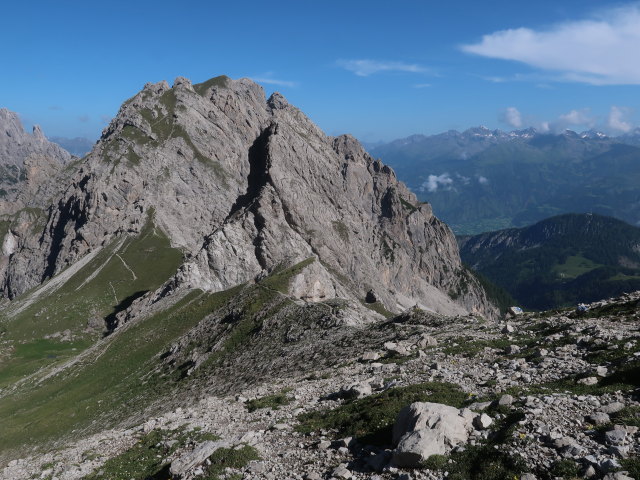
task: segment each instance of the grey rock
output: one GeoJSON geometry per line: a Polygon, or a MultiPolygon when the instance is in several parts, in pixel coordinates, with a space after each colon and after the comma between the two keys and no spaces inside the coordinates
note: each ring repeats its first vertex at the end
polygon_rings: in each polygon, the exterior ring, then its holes
{"type": "Polygon", "coordinates": [[[337,478],[345,479],[349,479],[353,476],[350,470],[343,464],[341,464],[332,471],[332,475],[337,478]]]}
{"type": "Polygon", "coordinates": [[[432,336],[425,333],[424,332],[421,336],[420,340],[418,341],[416,345],[420,348],[434,347],[438,345],[437,339],[432,336]]]}
{"type": "Polygon", "coordinates": [[[392,354],[400,356],[405,356],[409,355],[410,352],[408,351],[404,345],[396,343],[397,342],[386,342],[384,345],[385,350],[392,354]]]}
{"type": "Polygon", "coordinates": [[[605,432],[605,439],[607,443],[614,445],[619,445],[623,444],[626,439],[627,435],[626,431],[622,429],[614,429],[609,431],[605,432]]]}
{"type": "Polygon", "coordinates": [[[517,345],[509,345],[505,350],[506,353],[511,355],[520,353],[521,348],[517,345]]]}
{"type": "Polygon", "coordinates": [[[513,396],[508,394],[504,394],[506,395],[502,395],[498,401],[498,405],[501,406],[509,406],[513,404],[514,400],[513,396]]]}
{"type": "Polygon", "coordinates": [[[618,457],[623,458],[628,458],[630,453],[630,446],[626,445],[625,446],[617,445],[613,445],[608,448],[608,452],[618,457]]]}
{"type": "Polygon", "coordinates": [[[577,441],[573,438],[571,437],[562,437],[553,441],[553,446],[557,449],[561,449],[570,446],[574,445],[577,441]]]}
{"type": "Polygon", "coordinates": [[[605,413],[610,414],[616,413],[625,408],[625,404],[621,402],[613,402],[608,404],[601,407],[600,410],[605,413]]]}
{"type": "Polygon", "coordinates": [[[473,425],[479,430],[484,430],[490,427],[493,422],[492,418],[483,412],[482,414],[475,417],[473,421],[473,425]]]}
{"type": "Polygon", "coordinates": [[[339,394],[340,398],[361,398],[366,396],[371,395],[372,391],[371,385],[367,382],[360,382],[343,387],[339,394]]]}
{"type": "Polygon", "coordinates": [[[505,324],[501,331],[504,334],[509,334],[514,332],[515,331],[515,327],[513,325],[509,324],[505,324]]]}
{"type": "Polygon", "coordinates": [[[610,422],[610,418],[609,415],[603,412],[595,412],[587,417],[587,420],[591,423],[595,424],[596,425],[601,425],[606,424],[610,422]]]}
{"type": "Polygon", "coordinates": [[[596,476],[597,474],[596,470],[593,465],[588,465],[584,472],[583,471],[583,476],[588,479],[588,478],[592,478],[596,476]]]}
{"type": "Polygon", "coordinates": [[[364,361],[375,361],[379,359],[380,357],[379,353],[375,352],[367,352],[362,355],[361,360],[364,361]]]}
{"type": "Polygon", "coordinates": [[[604,472],[612,472],[621,468],[621,464],[615,459],[606,459],[600,463],[600,469],[604,472]]]}
{"type": "Polygon", "coordinates": [[[432,455],[437,454],[447,454],[454,447],[467,441],[473,417],[470,411],[461,411],[453,407],[436,403],[422,402],[416,402],[402,409],[393,427],[393,443],[397,446],[393,455],[393,462],[397,465],[403,467],[415,467],[432,455]]]}

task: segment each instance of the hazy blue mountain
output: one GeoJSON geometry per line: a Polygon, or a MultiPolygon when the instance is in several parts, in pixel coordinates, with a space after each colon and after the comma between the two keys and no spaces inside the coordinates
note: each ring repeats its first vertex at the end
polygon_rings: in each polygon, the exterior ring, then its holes
{"type": "Polygon", "coordinates": [[[83,137],[68,138],[66,137],[50,137],[49,140],[59,145],[73,155],[80,157],[82,157],[89,153],[93,147],[96,141],[83,137]]]}
{"type": "Polygon", "coordinates": [[[468,265],[508,292],[525,307],[536,309],[544,309],[592,301],[640,289],[640,229],[617,219],[593,214],[567,214],[550,218],[524,228],[514,228],[459,238],[462,259],[468,265]]]}
{"type": "Polygon", "coordinates": [[[371,149],[371,153],[393,167],[401,180],[405,181],[421,200],[430,202],[437,215],[451,225],[457,234],[472,234],[509,227],[525,226],[553,215],[572,212],[597,213],[616,217],[633,224],[640,223],[640,131],[612,138],[593,130],[581,133],[566,131],[561,134],[544,134],[531,129],[509,132],[478,127],[461,132],[451,131],[431,136],[415,135],[371,149]]]}

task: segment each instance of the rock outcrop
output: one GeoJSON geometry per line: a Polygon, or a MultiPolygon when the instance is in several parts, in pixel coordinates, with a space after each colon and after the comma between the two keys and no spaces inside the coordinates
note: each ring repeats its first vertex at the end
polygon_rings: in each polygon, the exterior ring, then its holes
{"type": "Polygon", "coordinates": [[[372,287],[385,308],[395,312],[414,306],[447,314],[464,314],[471,311],[491,316],[494,311],[476,280],[461,265],[455,240],[449,229],[397,179],[392,170],[370,156],[352,136],[329,137],[277,92],[267,100],[261,87],[249,80],[218,77],[196,86],[180,76],[171,89],[167,83],[147,84],[142,91],[124,104],[91,153],[82,161],[64,194],[48,209],[45,227],[32,236],[19,237],[0,284],[5,295],[14,296],[52,276],[90,252],[105,245],[122,233],[137,233],[152,213],[157,226],[167,233],[173,245],[183,249],[186,261],[176,276],[173,286],[219,291],[249,281],[287,265],[293,265],[311,257],[318,258],[292,282],[292,294],[301,299],[317,301],[337,296],[363,300],[372,287]]]}

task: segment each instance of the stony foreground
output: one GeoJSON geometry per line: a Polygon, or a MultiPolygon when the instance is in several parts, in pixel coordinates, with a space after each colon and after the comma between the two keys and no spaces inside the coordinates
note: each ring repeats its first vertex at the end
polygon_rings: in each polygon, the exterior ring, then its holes
{"type": "Polygon", "coordinates": [[[443,478],[638,478],[640,445],[640,407],[638,392],[640,381],[639,292],[612,300],[593,304],[581,316],[572,311],[525,314],[497,324],[473,316],[449,318],[430,315],[416,309],[382,323],[394,337],[374,336],[365,354],[301,378],[283,378],[281,382],[248,389],[234,397],[203,396],[192,403],[128,429],[116,429],[58,446],[47,453],[12,461],[1,471],[4,479],[46,478],[50,479],[119,478],[245,479],[396,478],[436,479],[443,478]],[[473,412],[468,439],[447,454],[430,457],[417,468],[402,469],[395,465],[390,429],[400,409],[418,400],[446,404],[473,412]]]}

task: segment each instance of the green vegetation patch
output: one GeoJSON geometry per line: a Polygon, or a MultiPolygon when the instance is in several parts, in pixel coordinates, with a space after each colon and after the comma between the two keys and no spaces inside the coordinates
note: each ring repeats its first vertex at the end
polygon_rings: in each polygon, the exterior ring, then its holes
{"type": "Polygon", "coordinates": [[[175,273],[182,260],[182,253],[171,246],[168,238],[155,224],[150,217],[138,237],[120,237],[106,247],[59,288],[48,294],[45,289],[37,288],[25,294],[13,302],[11,307],[0,313],[0,322],[8,328],[6,338],[19,341],[28,341],[68,329],[79,333],[92,323],[95,327],[94,335],[101,332],[104,319],[128,307],[131,302],[148,291],[156,289],[175,273]],[[31,305],[17,313],[13,313],[22,303],[32,301],[31,305]]]}
{"type": "Polygon", "coordinates": [[[212,78],[202,83],[197,84],[193,85],[194,89],[199,95],[204,96],[210,88],[215,87],[227,88],[230,81],[230,78],[224,75],[212,78]]]}
{"type": "Polygon", "coordinates": [[[614,424],[640,427],[640,406],[628,406],[617,412],[610,414],[610,418],[614,424]]]}
{"type": "Polygon", "coordinates": [[[289,268],[276,268],[273,273],[260,282],[260,285],[284,294],[288,293],[290,283],[293,277],[294,277],[300,273],[308,266],[315,262],[316,257],[310,257],[289,268]]]}
{"type": "Polygon", "coordinates": [[[576,278],[581,275],[602,266],[601,264],[596,263],[589,259],[581,255],[573,255],[567,257],[565,261],[554,266],[552,269],[561,279],[571,279],[576,278]]]}
{"type": "Polygon", "coordinates": [[[406,210],[410,213],[413,213],[419,209],[417,207],[406,200],[404,198],[400,197],[400,201],[405,210],[406,210]]]}
{"type": "Polygon", "coordinates": [[[443,382],[429,382],[403,387],[391,388],[381,393],[361,399],[350,401],[332,410],[322,410],[303,414],[298,417],[299,423],[295,430],[305,433],[319,430],[335,429],[337,436],[354,436],[359,438],[362,443],[383,446],[392,444],[392,428],[401,409],[414,402],[430,402],[441,403],[459,408],[463,406],[469,396],[456,385],[443,382]]]}
{"type": "Polygon", "coordinates": [[[449,457],[453,462],[447,463],[443,470],[450,472],[446,479],[453,480],[512,480],[520,478],[520,474],[527,471],[526,465],[523,459],[518,456],[514,456],[496,449],[493,445],[487,446],[467,446],[463,452],[456,452],[449,457]]]}
{"type": "Polygon", "coordinates": [[[9,385],[14,382],[21,379],[45,366],[60,362],[69,358],[77,354],[81,351],[90,346],[91,341],[86,339],[67,342],[51,339],[39,339],[30,342],[16,343],[10,356],[6,358],[0,358],[0,388],[9,385]]]}
{"type": "Polygon", "coordinates": [[[622,466],[622,470],[628,471],[630,478],[640,478],[640,457],[631,457],[633,458],[621,459],[620,458],[620,462],[622,466]]]}
{"type": "Polygon", "coordinates": [[[334,229],[343,242],[348,242],[349,240],[349,235],[347,226],[341,221],[332,221],[332,225],[334,229]]]}
{"type": "Polygon", "coordinates": [[[360,302],[366,307],[371,310],[383,316],[387,319],[393,318],[395,316],[391,311],[387,310],[383,303],[379,301],[373,303],[369,303],[365,301],[360,302]]]}
{"type": "MultiPolygon", "coordinates": [[[[238,469],[242,469],[251,461],[260,460],[260,456],[257,450],[253,446],[245,445],[241,447],[231,448],[223,448],[216,450],[209,458],[210,463],[203,477],[198,477],[204,480],[219,480],[225,472],[227,468],[238,469]]],[[[226,478],[229,479],[228,475],[226,478]]]]}
{"type": "Polygon", "coordinates": [[[578,478],[579,474],[579,469],[577,464],[575,461],[568,459],[564,459],[555,462],[551,467],[550,472],[553,477],[560,477],[566,479],[571,479],[578,478]]]}
{"type": "Polygon", "coordinates": [[[585,385],[577,383],[577,380],[585,376],[573,375],[560,380],[536,385],[529,385],[525,387],[516,387],[508,389],[506,393],[511,393],[512,395],[533,394],[544,394],[562,392],[568,392],[577,395],[601,395],[607,393],[612,393],[620,390],[624,391],[640,387],[640,360],[636,360],[624,364],[594,385],[585,385]]]}
{"type": "Polygon", "coordinates": [[[291,390],[290,388],[275,394],[254,399],[247,401],[245,405],[249,412],[264,408],[278,409],[280,407],[291,403],[292,399],[288,394],[291,390]]]}

